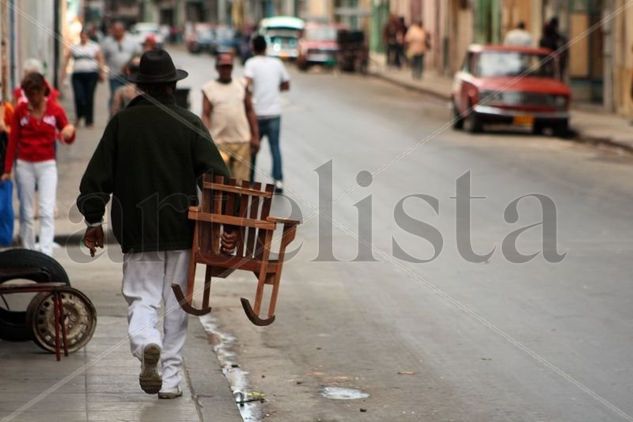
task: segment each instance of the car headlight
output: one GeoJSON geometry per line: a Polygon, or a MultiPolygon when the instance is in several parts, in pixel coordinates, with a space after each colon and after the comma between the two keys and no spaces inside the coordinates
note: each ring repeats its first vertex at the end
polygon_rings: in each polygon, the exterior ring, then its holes
{"type": "Polygon", "coordinates": [[[566,97],[562,95],[556,95],[554,99],[554,103],[556,107],[562,109],[566,108],[567,104],[567,97],[566,97]]]}
{"type": "Polygon", "coordinates": [[[502,102],[503,100],[503,93],[495,91],[487,90],[482,90],[480,93],[479,98],[479,102],[482,103],[486,104],[496,102],[502,102]]]}

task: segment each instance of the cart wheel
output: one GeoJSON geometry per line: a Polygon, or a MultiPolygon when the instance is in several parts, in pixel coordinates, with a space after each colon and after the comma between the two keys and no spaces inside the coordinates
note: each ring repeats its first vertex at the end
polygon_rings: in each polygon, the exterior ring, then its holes
{"type": "MultiPolygon", "coordinates": [[[[64,320],[66,331],[68,352],[72,353],[82,348],[89,342],[93,335],[96,327],[96,309],[88,297],[78,290],[70,287],[63,287],[61,293],[63,306],[64,320]]],[[[33,341],[44,350],[55,353],[55,334],[53,294],[47,292],[36,295],[28,306],[27,313],[27,326],[32,328],[33,341]]]]}
{"type": "MultiPolygon", "coordinates": [[[[39,283],[51,281],[70,285],[69,277],[63,267],[54,259],[47,255],[37,251],[25,249],[10,249],[0,253],[0,267],[24,268],[29,267],[41,269],[45,271],[40,275],[35,275],[28,279],[39,283]]],[[[7,281],[11,279],[15,279],[15,277],[0,278],[0,283],[7,281]]]]}

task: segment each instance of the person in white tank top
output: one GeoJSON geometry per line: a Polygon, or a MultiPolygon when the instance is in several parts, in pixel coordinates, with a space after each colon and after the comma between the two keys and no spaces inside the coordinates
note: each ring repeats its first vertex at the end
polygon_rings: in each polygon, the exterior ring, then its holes
{"type": "Polygon", "coordinates": [[[259,148],[259,138],[257,120],[251,99],[251,95],[243,81],[232,77],[233,63],[233,56],[227,53],[218,55],[216,61],[217,79],[207,82],[203,87],[202,121],[208,129],[213,140],[230,170],[233,177],[239,180],[249,181],[250,176],[251,154],[255,154],[259,148]]]}

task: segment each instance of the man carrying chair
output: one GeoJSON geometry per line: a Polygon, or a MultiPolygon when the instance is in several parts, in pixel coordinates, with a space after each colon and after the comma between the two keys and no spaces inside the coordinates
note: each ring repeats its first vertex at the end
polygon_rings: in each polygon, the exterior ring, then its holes
{"type": "MultiPolygon", "coordinates": [[[[138,73],[128,78],[143,92],[109,122],[82,179],[77,204],[88,225],[83,242],[94,256],[97,247],[104,247],[104,234],[101,226],[106,205],[112,195],[111,221],[113,232],[124,253],[122,292],[128,304],[129,335],[132,353],[141,360],[140,386],[147,393],[168,399],[181,396],[182,354],[186,338],[187,318],[172,291],[172,282],[185,287],[193,237],[193,225],[187,218],[188,207],[197,204],[196,185],[202,175],[207,173],[229,177],[229,173],[206,128],[197,116],[175,104],[174,95],[177,81],[186,77],[188,72],[176,69],[168,53],[161,49],[145,52],[141,59],[138,73]],[[159,330],[161,303],[164,307],[163,330],[159,330]]],[[[233,250],[237,242],[237,234],[223,234],[221,247],[228,251],[233,250]]]]}

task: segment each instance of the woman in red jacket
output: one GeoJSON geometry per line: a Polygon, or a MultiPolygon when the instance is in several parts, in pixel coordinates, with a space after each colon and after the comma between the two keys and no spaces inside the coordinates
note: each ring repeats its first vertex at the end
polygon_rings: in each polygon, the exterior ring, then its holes
{"type": "Polygon", "coordinates": [[[15,159],[16,182],[20,207],[20,237],[24,248],[35,249],[35,238],[33,218],[34,214],[33,206],[36,184],[38,188],[40,211],[40,251],[52,256],[54,233],[54,215],[57,181],[57,172],[55,156],[55,142],[58,137],[63,142],[69,144],[73,142],[75,137],[75,128],[69,124],[65,112],[58,103],[46,100],[50,92],[43,75],[36,73],[26,75],[21,85],[29,102],[17,105],[14,112],[4,166],[4,171],[0,179],[5,180],[10,178],[15,159]]]}

